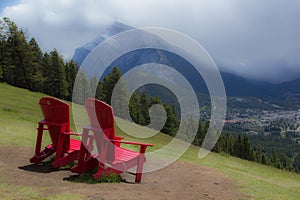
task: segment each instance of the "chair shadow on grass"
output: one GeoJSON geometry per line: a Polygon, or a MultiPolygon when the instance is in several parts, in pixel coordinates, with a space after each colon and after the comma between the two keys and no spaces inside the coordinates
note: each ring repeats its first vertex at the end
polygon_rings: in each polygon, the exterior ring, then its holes
{"type": "MultiPolygon", "coordinates": [[[[118,183],[122,182],[130,184],[135,184],[134,180],[133,182],[127,175],[125,178],[115,174],[105,174],[104,176],[97,180],[93,179],[93,174],[97,172],[97,168],[94,169],[86,173],[80,174],[75,174],[68,177],[63,178],[64,181],[67,181],[77,183],[97,184],[100,183],[118,183]]],[[[57,171],[70,170],[75,164],[76,166],[76,162],[74,162],[68,165],[69,166],[62,167],[58,169],[52,168],[51,164],[55,158],[51,158],[41,163],[39,163],[26,165],[24,166],[19,166],[18,168],[22,170],[33,172],[42,173],[49,173],[57,171]]]]}
{"type": "Polygon", "coordinates": [[[19,166],[18,168],[23,170],[28,171],[40,173],[50,173],[56,171],[58,171],[58,169],[55,169],[50,166],[52,165],[47,165],[44,163],[39,163],[37,164],[32,164],[23,166],[19,166]]]}
{"type": "Polygon", "coordinates": [[[23,170],[28,171],[40,173],[49,173],[57,171],[68,170],[76,163],[72,163],[67,166],[62,168],[56,169],[51,166],[52,163],[55,159],[55,157],[51,157],[51,158],[45,161],[40,163],[36,163],[23,166],[19,166],[18,168],[23,170]]]}

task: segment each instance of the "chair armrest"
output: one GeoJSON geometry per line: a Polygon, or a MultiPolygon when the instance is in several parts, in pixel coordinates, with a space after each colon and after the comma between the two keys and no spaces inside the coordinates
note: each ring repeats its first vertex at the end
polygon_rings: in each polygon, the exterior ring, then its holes
{"type": "Polygon", "coordinates": [[[122,140],[125,138],[119,136],[115,136],[114,139],[115,140],[119,140],[117,141],[122,140]]]}
{"type": "Polygon", "coordinates": [[[46,120],[42,120],[37,123],[41,124],[48,124],[46,120]]]}
{"type": "Polygon", "coordinates": [[[99,128],[96,128],[90,125],[88,125],[82,128],[85,129],[93,131],[99,131],[99,128]]]}
{"type": "Polygon", "coordinates": [[[153,144],[149,144],[136,142],[124,141],[114,140],[110,140],[111,142],[116,143],[116,144],[119,148],[121,143],[123,144],[138,145],[140,146],[139,153],[144,154],[146,150],[147,147],[150,146],[151,146],[152,148],[153,144]]]}
{"type": "Polygon", "coordinates": [[[61,134],[69,135],[82,136],[82,134],[81,133],[69,132],[64,132],[61,134]]]}
{"type": "Polygon", "coordinates": [[[127,144],[135,145],[144,146],[151,146],[152,148],[153,144],[149,144],[136,142],[126,141],[115,140],[111,140],[109,141],[118,143],[127,144]]]}

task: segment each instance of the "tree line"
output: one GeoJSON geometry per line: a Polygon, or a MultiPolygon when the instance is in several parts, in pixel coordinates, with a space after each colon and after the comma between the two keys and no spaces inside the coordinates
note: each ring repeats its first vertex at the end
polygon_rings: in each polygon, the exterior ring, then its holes
{"type": "MultiPolygon", "coordinates": [[[[14,86],[28,89],[35,92],[41,92],[61,99],[72,100],[81,104],[86,98],[91,97],[94,91],[95,97],[110,104],[113,90],[122,75],[121,71],[116,67],[99,81],[96,77],[88,78],[85,73],[78,71],[76,64],[72,61],[65,62],[56,49],[44,54],[34,38],[28,40],[24,31],[18,27],[14,22],[7,18],[3,18],[0,22],[0,82],[5,82],[14,86]],[[74,82],[77,76],[81,83],[77,90],[73,91],[74,82]],[[75,93],[73,100],[72,93],[75,93]]],[[[247,135],[235,137],[229,133],[221,135],[217,143],[213,149],[214,152],[235,156],[240,158],[283,169],[295,171],[294,160],[283,153],[278,156],[274,151],[269,155],[264,152],[260,147],[254,150],[247,135]]],[[[146,125],[150,123],[149,108],[154,104],[159,104],[163,106],[166,112],[167,117],[166,122],[161,132],[175,137],[180,124],[180,117],[176,110],[175,106],[163,103],[159,97],[152,96],[148,96],[146,91],[138,91],[133,92],[128,105],[122,105],[125,103],[120,100],[120,106],[129,106],[130,115],[133,121],[141,125],[146,125]]],[[[196,121],[193,118],[181,120],[186,128],[186,135],[189,136],[188,129],[189,126],[198,126],[198,130],[195,138],[193,144],[201,147],[203,141],[209,127],[209,122],[196,121]]],[[[124,96],[128,92],[124,85],[124,96]]]]}
{"type": "MultiPolygon", "coordinates": [[[[166,112],[167,119],[165,125],[161,131],[162,132],[172,136],[176,135],[179,125],[179,119],[175,107],[162,102],[160,98],[155,96],[152,97],[148,96],[146,91],[136,90],[130,97],[129,104],[127,105],[123,97],[130,95],[127,87],[124,83],[120,88],[119,95],[120,98],[116,100],[118,101],[115,106],[119,106],[118,110],[121,110],[128,106],[130,115],[133,121],[136,123],[144,126],[149,124],[150,122],[149,110],[151,106],[155,104],[159,104],[163,106],[166,112]]],[[[72,101],[77,103],[82,104],[86,98],[95,96],[94,97],[111,105],[111,100],[113,91],[115,86],[122,76],[122,73],[118,67],[114,67],[111,72],[99,80],[95,77],[88,78],[86,74],[80,71],[79,70],[77,78],[79,83],[74,92],[72,101]]]]}
{"type": "Polygon", "coordinates": [[[27,89],[36,92],[40,92],[63,99],[70,100],[74,81],[77,73],[77,66],[73,61],[65,62],[56,49],[54,49],[50,52],[43,53],[34,37],[27,41],[25,32],[22,29],[18,28],[16,24],[8,18],[3,18],[0,22],[0,81],[5,82],[14,86],[27,89]]]}
{"type": "MultiPolygon", "coordinates": [[[[220,136],[217,142],[211,151],[218,153],[222,155],[232,156],[236,157],[253,162],[255,162],[277,168],[300,173],[299,169],[298,160],[296,159],[296,155],[289,156],[283,151],[275,151],[275,149],[270,152],[268,152],[263,148],[261,146],[257,146],[253,147],[250,138],[245,134],[242,135],[237,133],[233,134],[229,132],[223,132],[220,136]],[[277,152],[282,152],[278,154],[277,152]]],[[[204,139],[206,135],[209,128],[209,121],[203,122],[198,122],[190,118],[186,123],[190,126],[198,125],[198,130],[195,138],[193,142],[194,145],[201,147],[204,139]]]]}

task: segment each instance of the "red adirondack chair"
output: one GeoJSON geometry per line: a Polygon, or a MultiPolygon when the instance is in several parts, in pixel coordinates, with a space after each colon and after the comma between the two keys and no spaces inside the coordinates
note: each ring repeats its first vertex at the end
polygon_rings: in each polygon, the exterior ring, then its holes
{"type": "Polygon", "coordinates": [[[135,182],[139,183],[141,181],[143,165],[146,160],[145,155],[146,148],[154,145],[134,142],[130,142],[122,141],[123,138],[115,136],[114,119],[113,111],[112,107],[103,102],[92,98],[90,98],[85,101],[85,107],[90,121],[90,125],[83,128],[82,143],[80,154],[77,166],[73,167],[70,171],[77,173],[84,173],[98,166],[98,171],[93,175],[94,179],[100,178],[104,172],[112,172],[116,174],[119,174],[128,170],[136,166],[136,174],[135,182]],[[121,144],[137,145],[141,146],[139,152],[135,152],[122,147],[121,144]],[[98,153],[91,154],[86,145],[92,143],[95,141],[98,153]],[[91,132],[94,137],[89,137],[91,132]]]}
{"type": "Polygon", "coordinates": [[[31,163],[39,163],[41,162],[55,152],[55,160],[52,164],[52,168],[58,168],[66,165],[78,159],[81,141],[74,139],[69,136],[74,135],[79,135],[70,131],[70,110],[68,104],[58,99],[51,97],[42,97],[39,102],[41,109],[43,113],[44,119],[38,122],[36,146],[35,150],[35,154],[30,160],[31,163]],[[49,133],[51,138],[52,144],[47,145],[43,151],[41,151],[41,147],[43,134],[46,129],[49,133]]]}

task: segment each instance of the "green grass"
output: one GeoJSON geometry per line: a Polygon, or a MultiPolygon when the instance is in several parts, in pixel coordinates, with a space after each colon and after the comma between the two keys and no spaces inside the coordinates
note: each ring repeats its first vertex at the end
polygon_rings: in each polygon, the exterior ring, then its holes
{"type": "Polygon", "coordinates": [[[20,197],[23,197],[23,199],[37,199],[41,198],[41,193],[38,192],[38,190],[32,187],[19,186],[3,184],[0,184],[0,188],[1,198],[4,199],[20,199],[20,197]],[[13,191],[15,192],[12,192],[13,191]]]}
{"type": "Polygon", "coordinates": [[[78,175],[78,176],[73,177],[69,179],[68,180],[72,182],[83,183],[93,184],[104,183],[119,183],[122,181],[121,176],[113,173],[102,173],[102,176],[98,179],[95,180],[93,177],[93,173],[94,175],[97,171],[97,168],[94,169],[86,173],[78,175]]]}
{"type": "MultiPolygon", "coordinates": [[[[46,95],[43,94],[31,92],[27,90],[19,88],[13,87],[4,83],[0,83],[0,137],[1,135],[0,145],[28,146],[32,147],[35,145],[36,129],[39,121],[43,119],[39,104],[38,105],[39,99],[46,95]]],[[[44,134],[44,143],[47,144],[50,142],[50,138],[48,134],[44,134]]],[[[71,130],[75,130],[74,122],[72,123],[71,130]]],[[[71,113],[71,120],[73,120],[72,115],[71,113]]]]}
{"type": "Polygon", "coordinates": [[[234,179],[238,186],[241,186],[241,191],[246,194],[252,199],[295,199],[299,199],[300,195],[300,174],[292,173],[287,171],[281,170],[267,166],[261,165],[257,163],[246,161],[238,158],[219,155],[219,154],[210,153],[208,156],[203,159],[195,159],[198,152],[198,148],[192,147],[183,155],[182,159],[187,161],[191,161],[195,163],[206,165],[224,172],[225,174],[234,179]]]}
{"type": "MultiPolygon", "coordinates": [[[[180,159],[185,161],[208,166],[221,171],[229,177],[233,179],[240,188],[241,192],[253,199],[299,199],[300,195],[300,175],[298,174],[285,171],[235,158],[230,156],[211,153],[203,159],[198,158],[199,148],[192,146],[189,149],[180,159]]],[[[43,118],[38,104],[39,99],[45,95],[37,93],[33,93],[26,90],[13,87],[6,84],[0,84],[0,137],[1,135],[0,145],[4,145],[27,146],[34,147],[35,143],[36,131],[37,122],[43,118]]],[[[33,188],[33,187],[28,188],[24,186],[5,185],[0,175],[0,193],[4,199],[16,199],[21,198],[28,199],[37,197],[43,199],[42,195],[43,193],[42,189],[33,188]]],[[[117,134],[125,137],[126,140],[146,142],[154,144],[154,147],[149,148],[150,151],[154,151],[164,146],[170,142],[172,138],[163,134],[158,134],[153,137],[145,139],[138,139],[125,134],[116,126],[117,134]]],[[[47,199],[70,199],[74,197],[79,198],[79,195],[70,195],[66,194],[65,196],[53,196],[45,198],[47,199]]],[[[124,122],[128,129],[132,129],[132,124],[124,122]]],[[[46,142],[49,142],[49,137],[45,133],[46,142]]],[[[145,131],[145,129],[136,129],[139,131],[145,131]]],[[[84,118],[85,113],[83,110],[82,117],[84,118]]],[[[75,108],[80,110],[82,108],[75,108]]],[[[74,130],[74,123],[72,126],[74,130]]]]}
{"type": "Polygon", "coordinates": [[[22,186],[11,185],[3,184],[0,183],[0,189],[1,199],[6,200],[16,199],[29,200],[35,199],[44,200],[73,200],[81,199],[83,198],[79,195],[75,194],[57,194],[45,195],[43,192],[46,190],[44,189],[34,187],[22,186]]]}
{"type": "Polygon", "coordinates": [[[2,145],[32,146],[33,146],[35,142],[32,138],[34,136],[35,128],[37,127],[37,123],[42,117],[38,104],[37,100],[43,96],[42,94],[29,92],[26,90],[17,88],[4,84],[0,84],[0,134],[1,138],[0,143],[2,145]]]}

